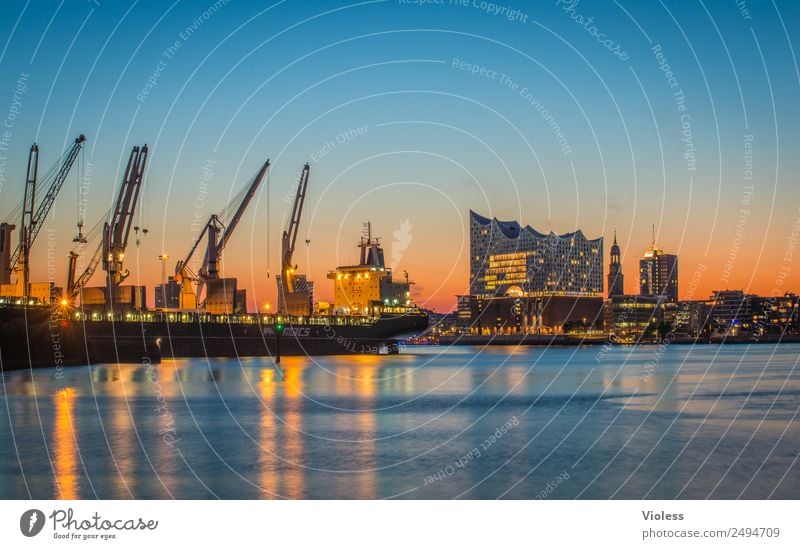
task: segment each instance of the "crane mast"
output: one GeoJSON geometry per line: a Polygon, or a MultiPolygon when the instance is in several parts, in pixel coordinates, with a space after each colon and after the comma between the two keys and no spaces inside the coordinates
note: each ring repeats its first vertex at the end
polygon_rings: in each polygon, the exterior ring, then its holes
{"type": "Polygon", "coordinates": [[[21,284],[23,300],[27,302],[29,290],[29,254],[34,239],[33,232],[35,225],[34,217],[35,197],[38,174],[39,148],[35,142],[31,147],[28,160],[26,180],[24,191],[22,214],[18,248],[11,262],[13,269],[15,262],[18,275],[17,283],[21,284]]]}
{"type": "Polygon", "coordinates": [[[75,252],[70,250],[68,258],[68,265],[67,274],[66,291],[63,297],[70,302],[75,290],[76,284],[75,276],[77,265],[77,260],[80,256],[75,252]]]}
{"type": "Polygon", "coordinates": [[[87,266],[81,274],[76,279],[75,275],[79,254],[71,250],[68,257],[67,286],[65,297],[70,303],[74,303],[75,299],[82,289],[88,282],[94,274],[102,259],[102,241],[97,247],[87,266]]]}
{"type": "Polygon", "coordinates": [[[175,275],[173,279],[180,285],[179,302],[179,308],[184,309],[196,309],[200,288],[196,293],[192,285],[192,281],[199,281],[199,278],[188,265],[200,243],[204,238],[212,219],[210,219],[204,227],[203,230],[193,244],[189,252],[183,260],[178,260],[175,270],[175,275]]]}
{"type": "Polygon", "coordinates": [[[206,281],[219,279],[219,266],[224,249],[230,240],[235,230],[262,182],[270,165],[268,159],[247,185],[220,213],[212,214],[202,231],[183,260],[177,262],[174,280],[181,285],[180,298],[180,309],[196,309],[203,286],[206,281]],[[189,266],[191,260],[204,238],[206,239],[206,249],[198,276],[189,266]],[[234,212],[226,226],[219,219],[232,208],[234,212]],[[198,285],[196,291],[191,284],[196,281],[198,285]]]}
{"type": "Polygon", "coordinates": [[[121,187],[119,192],[111,221],[104,224],[102,246],[102,259],[103,269],[107,274],[107,299],[109,303],[113,303],[117,288],[130,274],[128,270],[124,268],[124,256],[141,188],[149,148],[145,145],[142,147],[134,146],[130,155],[121,187]]]}
{"type": "Polygon", "coordinates": [[[43,221],[49,213],[54,203],[56,198],[68,176],[86,138],[83,134],[74,140],[72,145],[63,157],[63,160],[58,169],[44,196],[36,209],[33,218],[33,224],[30,228],[31,230],[31,243],[35,240],[43,225],[43,221]]]}
{"type": "Polygon", "coordinates": [[[298,234],[303,207],[307,193],[310,167],[307,162],[303,168],[299,179],[292,211],[288,227],[282,234],[281,252],[282,256],[281,276],[278,281],[278,297],[279,305],[278,309],[281,314],[310,314],[311,290],[311,284],[303,279],[305,287],[301,289],[296,287],[296,272],[297,267],[293,262],[293,255],[298,234]]]}
{"type": "Polygon", "coordinates": [[[251,182],[234,213],[224,230],[221,237],[217,243],[217,238],[221,229],[223,227],[217,216],[212,216],[212,220],[217,223],[209,223],[209,236],[207,254],[207,270],[203,278],[210,279],[218,278],[218,268],[222,252],[230,239],[261,183],[269,167],[269,160],[267,160],[256,175],[251,182]]]}
{"type": "MultiPolygon", "coordinates": [[[[30,278],[29,266],[31,249],[52,208],[56,198],[68,176],[86,138],[81,134],[53,167],[45,174],[43,181],[39,181],[39,148],[36,143],[32,144],[29,154],[22,209],[22,214],[18,245],[10,257],[6,256],[2,262],[6,267],[4,272],[0,274],[0,279],[4,284],[10,282],[10,272],[16,272],[17,276],[18,295],[28,298],[30,278]],[[36,199],[38,187],[43,185],[47,186],[45,192],[38,204],[36,199]]],[[[9,229],[14,230],[14,225],[5,225],[9,229]]]]}

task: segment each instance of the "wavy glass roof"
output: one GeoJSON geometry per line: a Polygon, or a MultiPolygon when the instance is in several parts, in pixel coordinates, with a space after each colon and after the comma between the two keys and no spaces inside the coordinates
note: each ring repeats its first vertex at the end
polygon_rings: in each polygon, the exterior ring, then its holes
{"type": "Polygon", "coordinates": [[[516,221],[501,221],[496,218],[490,219],[470,210],[470,217],[482,225],[487,226],[494,224],[499,228],[503,235],[510,239],[516,239],[523,233],[527,233],[540,238],[545,238],[552,235],[560,239],[568,239],[577,236],[582,237],[591,242],[598,242],[603,238],[589,239],[579,230],[558,235],[552,231],[548,234],[542,233],[536,230],[529,225],[523,227],[516,221]]]}

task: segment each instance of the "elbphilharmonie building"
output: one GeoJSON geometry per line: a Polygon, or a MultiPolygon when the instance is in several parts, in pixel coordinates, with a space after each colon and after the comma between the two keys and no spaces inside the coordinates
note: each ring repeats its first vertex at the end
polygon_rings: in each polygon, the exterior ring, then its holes
{"type": "Polygon", "coordinates": [[[470,295],[482,297],[547,297],[552,296],[595,297],[602,296],[604,287],[603,250],[603,238],[589,239],[579,230],[559,235],[553,233],[543,234],[528,226],[522,227],[517,221],[500,221],[495,218],[489,219],[470,210],[470,295]]]}

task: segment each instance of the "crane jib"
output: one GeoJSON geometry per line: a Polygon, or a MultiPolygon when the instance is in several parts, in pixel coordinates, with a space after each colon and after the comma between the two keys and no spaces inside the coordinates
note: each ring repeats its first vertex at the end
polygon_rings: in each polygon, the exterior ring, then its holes
{"type": "Polygon", "coordinates": [[[284,270],[292,268],[292,258],[295,247],[300,222],[307,189],[310,170],[310,166],[307,162],[302,170],[298,185],[292,212],[288,228],[283,235],[283,248],[282,252],[283,268],[284,270]]]}
{"type": "Polygon", "coordinates": [[[29,159],[29,175],[26,184],[26,203],[23,208],[23,215],[27,212],[29,217],[27,221],[23,218],[23,226],[25,230],[21,230],[21,243],[13,253],[11,263],[12,267],[18,263],[20,254],[27,248],[28,253],[40,231],[44,221],[51,209],[86,139],[82,133],[75,140],[70,148],[62,157],[62,161],[54,178],[45,193],[41,201],[34,210],[35,187],[37,182],[38,172],[38,146],[34,144],[29,159]],[[33,188],[27,190],[28,184],[33,188]]]}
{"type": "Polygon", "coordinates": [[[180,281],[184,288],[181,294],[183,300],[183,294],[194,294],[198,303],[203,286],[204,280],[217,278],[218,268],[222,253],[262,182],[270,166],[270,161],[266,160],[259,170],[240,192],[218,213],[212,214],[200,234],[194,241],[188,253],[183,260],[177,262],[175,270],[176,275],[175,279],[180,281]],[[190,267],[191,260],[204,238],[207,242],[206,250],[197,276],[190,267]],[[234,212],[226,226],[220,220],[223,214],[232,210],[234,212]],[[197,282],[196,290],[192,292],[190,284],[193,280],[197,282]]]}

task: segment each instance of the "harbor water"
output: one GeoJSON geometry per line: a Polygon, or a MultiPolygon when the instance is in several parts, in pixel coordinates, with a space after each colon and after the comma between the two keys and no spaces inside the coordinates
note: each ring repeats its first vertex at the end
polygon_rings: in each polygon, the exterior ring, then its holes
{"type": "Polygon", "coordinates": [[[0,499],[172,498],[322,498],[517,499],[628,498],[796,498],[800,492],[800,345],[672,345],[663,346],[613,347],[407,347],[397,356],[284,357],[278,370],[270,358],[166,360],[156,365],[146,363],[5,372],[0,416],[0,499]]]}

